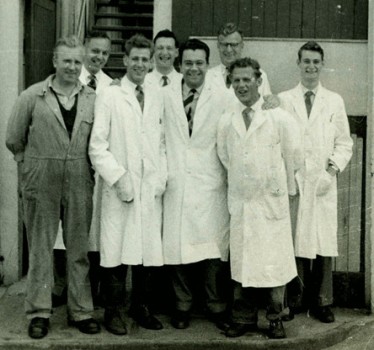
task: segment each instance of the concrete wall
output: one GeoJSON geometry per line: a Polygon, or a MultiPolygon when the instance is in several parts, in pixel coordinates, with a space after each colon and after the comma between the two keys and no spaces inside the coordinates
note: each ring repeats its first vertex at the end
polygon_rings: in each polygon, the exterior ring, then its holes
{"type": "MultiPolygon", "coordinates": [[[[320,40],[318,41],[325,51],[325,67],[321,79],[323,84],[327,87],[341,94],[345,102],[348,115],[367,115],[368,67],[368,46],[367,42],[333,42],[320,40]]],[[[261,66],[267,74],[273,93],[278,93],[293,87],[299,82],[299,70],[296,64],[298,50],[307,40],[283,40],[275,39],[273,40],[245,39],[245,44],[243,52],[243,56],[249,56],[258,60],[261,66]]],[[[210,37],[199,38],[207,43],[211,50],[211,54],[210,65],[213,66],[219,63],[219,56],[216,45],[216,38],[210,37]]]]}
{"type": "Polygon", "coordinates": [[[0,170],[0,255],[5,259],[0,264],[0,274],[3,274],[5,284],[8,284],[18,279],[20,275],[19,251],[21,246],[18,234],[17,189],[17,181],[16,164],[11,154],[5,147],[5,137],[7,121],[15,100],[19,93],[20,89],[23,85],[22,53],[23,37],[23,17],[24,9],[22,0],[0,0],[0,79],[1,83],[0,94],[0,170]]]}
{"type": "Polygon", "coordinates": [[[153,32],[153,36],[154,36],[161,30],[167,29],[171,29],[172,21],[172,0],[155,0],[154,3],[154,17],[153,32]]]}

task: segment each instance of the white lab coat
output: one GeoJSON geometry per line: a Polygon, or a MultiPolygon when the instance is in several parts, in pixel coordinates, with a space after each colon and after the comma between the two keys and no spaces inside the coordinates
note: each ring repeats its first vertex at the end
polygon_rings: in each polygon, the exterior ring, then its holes
{"type": "MultiPolygon", "coordinates": [[[[206,75],[206,81],[210,80],[215,87],[222,90],[225,93],[227,101],[226,102],[227,105],[233,103],[235,104],[237,100],[232,84],[229,89],[226,86],[226,82],[224,76],[225,71],[226,73],[226,68],[222,63],[216,66],[209,69],[206,75]]],[[[259,94],[262,96],[271,95],[271,90],[269,82],[267,76],[266,72],[260,69],[261,73],[262,82],[258,89],[259,94]]]]}
{"type": "Polygon", "coordinates": [[[162,120],[163,110],[163,99],[158,87],[151,84],[144,84],[145,105],[143,115],[135,93],[135,87],[125,76],[121,81],[121,86],[111,86],[104,90],[102,94],[98,95],[95,107],[95,119],[89,149],[89,153],[93,166],[103,179],[100,239],[101,266],[112,267],[122,264],[134,265],[157,266],[163,264],[161,235],[162,193],[165,189],[167,176],[166,159],[162,120]],[[126,172],[130,175],[134,189],[134,201],[130,203],[121,202],[113,186],[126,172]]]}
{"type": "Polygon", "coordinates": [[[313,259],[318,255],[323,256],[337,256],[337,188],[336,177],[332,177],[325,171],[330,160],[336,164],[340,171],[344,170],[351,157],[353,142],[350,136],[349,126],[343,100],[338,94],[328,90],[319,84],[310,115],[308,119],[301,83],[296,88],[283,92],[279,96],[283,108],[290,112],[299,125],[302,149],[302,166],[296,175],[300,196],[295,237],[295,256],[313,259]]]}
{"type": "Polygon", "coordinates": [[[263,101],[261,97],[252,107],[255,111],[251,125],[247,131],[243,120],[242,112],[245,107],[241,103],[237,102],[233,109],[223,116],[219,125],[218,140],[218,151],[220,158],[228,171],[228,201],[231,218],[230,225],[230,257],[232,278],[244,287],[275,287],[284,285],[296,276],[296,269],[292,237],[288,198],[289,194],[295,194],[295,182],[294,178],[295,160],[298,145],[293,137],[296,128],[296,124],[290,115],[280,108],[268,110],[261,110],[263,101]]]}
{"type": "Polygon", "coordinates": [[[224,107],[224,99],[219,91],[215,91],[209,83],[205,82],[195,110],[192,137],[189,136],[187,118],[184,110],[181,84],[163,88],[165,103],[165,132],[168,166],[168,182],[164,197],[163,243],[165,264],[186,264],[216,258],[226,261],[228,257],[229,227],[229,216],[227,206],[227,191],[225,170],[218,158],[216,145],[217,129],[219,119],[224,107]]]}

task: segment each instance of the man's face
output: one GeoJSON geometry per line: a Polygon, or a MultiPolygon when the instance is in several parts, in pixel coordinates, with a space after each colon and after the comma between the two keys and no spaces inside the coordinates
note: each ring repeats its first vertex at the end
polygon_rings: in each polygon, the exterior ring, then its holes
{"type": "Polygon", "coordinates": [[[63,84],[74,84],[78,81],[82,66],[83,62],[84,51],[82,47],[70,48],[66,46],[59,46],[53,58],[53,63],[56,73],[56,78],[63,84]]]}
{"type": "Polygon", "coordinates": [[[221,61],[226,67],[230,66],[235,60],[241,58],[241,55],[243,47],[243,43],[241,35],[237,32],[232,33],[226,36],[219,35],[217,44],[219,53],[221,61]]]}
{"type": "Polygon", "coordinates": [[[106,64],[108,60],[110,52],[110,41],[105,38],[91,38],[85,45],[85,55],[84,64],[86,68],[91,74],[95,74],[103,68],[106,64]]]}
{"type": "Polygon", "coordinates": [[[319,80],[319,77],[324,64],[320,53],[315,51],[303,50],[301,54],[301,59],[297,61],[300,71],[301,76],[301,80],[305,82],[315,82],[319,80]]]}
{"type": "Polygon", "coordinates": [[[155,55],[154,53],[156,68],[159,69],[172,69],[175,60],[178,55],[178,51],[175,46],[175,40],[172,38],[165,37],[161,37],[156,40],[155,45],[155,55]]]}
{"type": "Polygon", "coordinates": [[[148,72],[151,66],[151,54],[150,49],[146,48],[135,48],[135,47],[131,49],[129,56],[125,55],[124,60],[124,64],[127,68],[127,72],[126,74],[129,80],[135,84],[139,85],[143,84],[145,76],[148,72]]]}
{"type": "Polygon", "coordinates": [[[253,105],[257,101],[259,97],[258,88],[261,84],[262,80],[260,77],[256,79],[254,71],[252,67],[247,67],[243,68],[234,68],[231,77],[232,85],[234,90],[237,97],[244,105],[249,106],[253,105]]]}
{"type": "Polygon", "coordinates": [[[188,49],[183,52],[182,60],[181,65],[181,72],[183,75],[185,82],[189,88],[198,88],[203,84],[207,70],[208,70],[208,64],[206,59],[206,55],[205,51],[201,49],[193,50],[188,49]]]}

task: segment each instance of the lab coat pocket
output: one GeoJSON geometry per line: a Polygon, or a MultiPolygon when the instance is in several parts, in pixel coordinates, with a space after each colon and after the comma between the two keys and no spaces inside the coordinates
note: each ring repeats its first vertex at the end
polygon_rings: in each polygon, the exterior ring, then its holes
{"type": "Polygon", "coordinates": [[[331,187],[333,180],[334,177],[330,175],[327,171],[324,170],[318,180],[316,190],[316,195],[318,196],[322,196],[328,193],[331,187]]]}

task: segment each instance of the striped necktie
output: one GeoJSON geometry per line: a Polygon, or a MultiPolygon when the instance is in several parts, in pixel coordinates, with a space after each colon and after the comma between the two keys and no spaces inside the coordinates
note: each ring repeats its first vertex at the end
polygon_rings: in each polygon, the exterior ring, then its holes
{"type": "Polygon", "coordinates": [[[252,108],[248,107],[242,111],[243,118],[246,128],[247,131],[252,121],[254,110],[252,108]]]}
{"type": "Polygon", "coordinates": [[[190,137],[192,133],[193,123],[193,116],[194,112],[192,107],[193,107],[194,100],[196,91],[196,89],[191,89],[187,97],[183,102],[183,104],[187,118],[188,122],[189,130],[190,137]]]}

